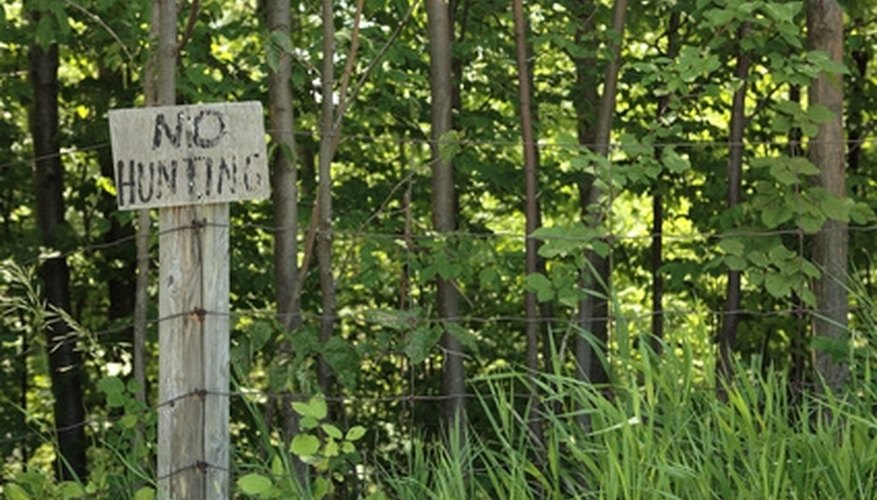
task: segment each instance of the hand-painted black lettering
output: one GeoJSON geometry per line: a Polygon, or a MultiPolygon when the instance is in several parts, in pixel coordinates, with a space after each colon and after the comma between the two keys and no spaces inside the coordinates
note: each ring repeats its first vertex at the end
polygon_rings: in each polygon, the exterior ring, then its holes
{"type": "Polygon", "coordinates": [[[186,170],[186,176],[188,184],[188,196],[194,196],[196,172],[195,162],[200,158],[196,157],[190,157],[185,159],[187,163],[186,170]]]}
{"type": "Polygon", "coordinates": [[[138,174],[137,185],[138,198],[141,203],[145,203],[150,201],[154,192],[155,170],[155,166],[153,162],[150,162],[148,166],[149,176],[148,181],[144,182],[144,178],[146,167],[144,163],[138,162],[137,165],[138,174]],[[144,193],[144,186],[148,186],[148,192],[144,193]]]}
{"type": "Polygon", "coordinates": [[[183,129],[183,112],[181,112],[176,115],[177,120],[175,129],[172,131],[163,113],[156,114],[156,116],[153,139],[153,150],[160,148],[162,143],[162,137],[166,136],[167,138],[175,148],[179,148],[183,129]]]}
{"type": "Polygon", "coordinates": [[[206,174],[205,183],[205,196],[211,196],[211,188],[213,169],[213,159],[210,157],[205,157],[206,174]]]}
{"type": "Polygon", "coordinates": [[[221,139],[227,133],[227,129],[224,115],[218,111],[207,109],[199,112],[193,120],[194,132],[194,137],[193,141],[196,146],[205,149],[215,147],[221,139]],[[213,118],[205,123],[206,117],[213,118]]]}
{"type": "Polygon", "coordinates": [[[228,183],[228,190],[231,194],[235,194],[236,174],[237,169],[236,162],[236,156],[232,156],[228,161],[224,157],[220,159],[217,178],[217,195],[223,195],[224,177],[228,183]],[[231,162],[231,168],[229,165],[231,162]]]}
{"type": "Polygon", "coordinates": [[[126,164],[123,160],[118,161],[116,166],[117,170],[117,197],[120,207],[135,203],[135,197],[134,163],[133,159],[127,163],[127,176],[126,173],[126,164]],[[128,203],[125,202],[125,190],[128,189],[128,203]]]}
{"type": "Polygon", "coordinates": [[[157,162],[158,176],[157,180],[158,184],[158,192],[156,198],[160,200],[163,193],[163,187],[167,187],[169,196],[174,196],[176,193],[176,185],[178,160],[170,160],[170,170],[165,162],[160,160],[157,162]]]}

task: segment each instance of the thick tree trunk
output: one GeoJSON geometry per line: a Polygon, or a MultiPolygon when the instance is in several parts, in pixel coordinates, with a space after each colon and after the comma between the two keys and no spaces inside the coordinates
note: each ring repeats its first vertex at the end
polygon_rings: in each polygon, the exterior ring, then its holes
{"type": "MultiPolygon", "coordinates": [[[[604,157],[609,155],[610,137],[615,108],[618,77],[620,65],[620,53],[626,19],[627,0],[616,0],[614,7],[612,29],[619,37],[619,42],[611,44],[611,54],[605,70],[603,81],[603,92],[600,98],[592,144],[587,144],[595,153],[604,157]]],[[[600,255],[593,251],[588,251],[586,257],[588,264],[586,286],[595,292],[581,301],[579,309],[579,323],[581,328],[592,336],[596,342],[605,348],[608,344],[608,302],[606,298],[610,288],[610,265],[608,257],[600,255]]],[[[608,382],[608,377],[603,360],[587,339],[580,336],[576,340],[576,359],[582,378],[592,383],[601,384],[608,382]]],[[[580,198],[583,217],[590,226],[600,227],[604,221],[601,209],[591,212],[591,206],[602,203],[604,194],[592,177],[580,184],[580,198]]]]}
{"type": "MultiPolygon", "coordinates": [[[[742,165],[744,148],[743,143],[746,119],[745,114],[745,100],[750,62],[750,57],[739,44],[747,35],[748,27],[745,23],[738,29],[738,44],[735,77],[743,82],[733,95],[729,139],[728,188],[727,203],[729,209],[736,207],[741,202],[742,165]]],[[[741,304],[741,272],[732,270],[728,274],[725,303],[719,345],[719,358],[717,366],[718,374],[728,382],[733,378],[731,362],[732,350],[735,344],[741,304]]],[[[721,393],[721,385],[716,385],[721,393]]]]}
{"type": "MultiPolygon", "coordinates": [[[[514,0],[514,13],[516,48],[516,58],[519,87],[520,115],[524,158],[525,184],[525,234],[525,273],[529,275],[540,271],[538,249],[538,240],[530,236],[541,226],[541,217],[538,199],[538,169],[532,110],[532,90],[530,82],[530,71],[528,61],[527,24],[522,0],[514,0]]],[[[534,378],[539,371],[539,347],[538,342],[540,331],[539,309],[535,292],[526,292],[525,297],[527,366],[534,378]]],[[[531,389],[530,402],[532,415],[529,424],[531,436],[540,446],[543,441],[542,422],[538,415],[540,411],[539,397],[535,385],[531,389]]]]}
{"type": "MultiPolygon", "coordinates": [[[[318,209],[317,213],[318,221],[317,253],[322,304],[322,316],[320,324],[320,341],[326,343],[333,333],[336,308],[335,287],[332,269],[332,244],[333,240],[332,227],[331,163],[334,152],[334,132],[333,128],[334,116],[333,93],[334,80],[333,61],[335,53],[333,0],[323,0],[323,49],[321,135],[319,160],[318,209]]],[[[325,394],[329,393],[333,378],[331,369],[325,359],[321,356],[318,361],[318,378],[321,388],[325,394]]]]}
{"type": "MultiPolygon", "coordinates": [[[[433,222],[436,230],[442,233],[449,233],[456,230],[456,196],[454,182],[453,162],[440,154],[439,142],[444,135],[452,130],[453,87],[450,13],[448,4],[439,0],[427,0],[427,10],[429,39],[432,128],[431,134],[433,175],[432,180],[432,200],[433,222]]],[[[441,341],[443,352],[443,392],[447,398],[444,410],[445,419],[450,428],[459,424],[464,429],[465,415],[465,380],[462,345],[446,328],[441,341]]],[[[453,282],[442,278],[437,278],[437,291],[438,313],[445,325],[458,322],[459,310],[459,294],[453,282]]]]}
{"type": "MultiPolygon", "coordinates": [[[[30,47],[30,80],[33,91],[33,104],[30,117],[30,127],[33,141],[35,161],[35,212],[42,245],[50,249],[61,243],[58,238],[65,223],[65,207],[63,197],[63,168],[59,153],[58,75],[59,47],[54,43],[45,48],[35,44],[30,47]]],[[[87,474],[85,424],[85,411],[82,398],[81,359],[76,347],[76,337],[63,320],[55,318],[46,325],[45,331],[54,405],[55,426],[60,454],[54,463],[58,479],[84,479],[87,474]]],[[[47,258],[38,271],[43,282],[45,299],[50,306],[70,312],[69,269],[65,257],[47,258]]],[[[40,14],[33,11],[34,26],[38,21],[40,14]]]]}
{"type": "MultiPolygon", "coordinates": [[[[268,69],[270,134],[276,149],[272,162],[272,197],[275,229],[274,240],[275,285],[278,316],[287,330],[299,327],[301,322],[299,302],[293,293],[298,276],[297,243],[298,209],[297,170],[294,161],[297,152],[294,135],[294,121],[291,84],[291,57],[283,51],[275,69],[268,69]]],[[[287,38],[291,36],[290,0],[266,0],[266,23],[268,31],[287,38]]]]}
{"type": "MultiPolygon", "coordinates": [[[[813,259],[822,270],[822,276],[816,281],[815,288],[818,310],[814,318],[814,336],[845,342],[848,310],[847,284],[848,274],[848,235],[846,222],[829,220],[815,236],[813,246],[813,259]]],[[[817,135],[810,142],[810,159],[820,170],[820,183],[831,196],[845,197],[845,182],[843,114],[843,84],[841,75],[820,74],[813,82],[809,90],[809,102],[811,106],[823,105],[835,114],[832,119],[820,125],[817,135]]],[[[809,0],[807,14],[808,48],[826,52],[832,61],[843,63],[843,11],[836,0],[809,0]]],[[[850,374],[845,360],[835,361],[829,352],[817,352],[815,363],[816,371],[831,390],[839,390],[844,384],[850,374]]]]}

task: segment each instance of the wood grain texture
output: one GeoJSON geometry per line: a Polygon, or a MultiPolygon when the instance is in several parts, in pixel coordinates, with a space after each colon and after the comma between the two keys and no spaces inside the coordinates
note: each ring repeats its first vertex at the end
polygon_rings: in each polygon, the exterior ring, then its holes
{"type": "Polygon", "coordinates": [[[228,434],[229,266],[228,237],[229,204],[213,204],[201,206],[163,208],[159,215],[160,244],[159,297],[159,314],[162,320],[159,324],[159,449],[158,472],[161,494],[170,498],[228,498],[228,434]]]}

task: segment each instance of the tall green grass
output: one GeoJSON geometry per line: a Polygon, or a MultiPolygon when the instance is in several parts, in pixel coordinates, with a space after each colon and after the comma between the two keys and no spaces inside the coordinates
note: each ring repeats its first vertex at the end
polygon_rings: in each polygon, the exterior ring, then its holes
{"type": "MultiPolygon", "coordinates": [[[[655,498],[747,498],[770,499],[803,498],[877,498],[877,392],[868,377],[858,376],[844,394],[834,394],[825,388],[807,393],[791,392],[788,377],[781,371],[762,372],[760,363],[737,364],[735,382],[725,388],[726,402],[718,398],[709,378],[694,368],[689,355],[667,356],[658,361],[644,346],[622,363],[626,373],[615,377],[612,388],[591,386],[566,375],[562,369],[537,377],[511,372],[479,379],[474,385],[482,388],[474,412],[484,412],[488,426],[470,429],[464,449],[449,449],[440,443],[416,445],[407,467],[386,473],[381,481],[389,497],[421,499],[482,498],[486,499],[655,498]],[[544,442],[535,442],[528,433],[527,421],[537,416],[544,422],[544,442]],[[538,412],[522,403],[532,384],[543,398],[538,412]],[[590,429],[581,428],[575,417],[583,412],[590,414],[590,429]]],[[[869,370],[853,370],[861,376],[869,370]]]]}

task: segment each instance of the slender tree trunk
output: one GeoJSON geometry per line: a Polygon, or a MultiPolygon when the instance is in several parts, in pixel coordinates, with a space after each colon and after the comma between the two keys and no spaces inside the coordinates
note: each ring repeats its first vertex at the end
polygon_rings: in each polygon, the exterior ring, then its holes
{"type": "MultiPolygon", "coordinates": [[[[847,266],[848,240],[847,224],[843,221],[829,220],[815,236],[813,246],[813,259],[822,270],[822,274],[815,284],[815,291],[818,307],[814,320],[814,336],[845,342],[848,310],[847,284],[848,270],[847,266]]],[[[823,105],[835,114],[832,119],[820,125],[817,135],[810,142],[810,159],[820,170],[820,183],[830,195],[842,198],[846,196],[845,189],[843,111],[843,84],[841,75],[822,74],[814,79],[809,90],[809,102],[811,106],[823,105]]],[[[832,61],[843,63],[843,11],[836,0],[809,0],[807,6],[808,47],[812,50],[826,51],[832,61]]],[[[845,360],[835,361],[829,352],[817,352],[815,363],[816,371],[831,390],[838,390],[844,385],[850,373],[845,360]]]]}
{"type": "MultiPolygon", "coordinates": [[[[332,0],[323,0],[323,49],[321,134],[319,164],[318,205],[318,225],[317,252],[322,303],[322,316],[320,324],[320,342],[327,342],[331,337],[334,327],[336,304],[334,279],[332,271],[332,244],[333,240],[332,227],[331,163],[334,151],[333,145],[335,132],[333,128],[334,114],[333,96],[334,76],[333,62],[335,51],[334,9],[332,0]]],[[[318,361],[318,380],[323,392],[328,394],[332,383],[332,372],[326,360],[321,356],[318,361]]]]}
{"type": "MultiPolygon", "coordinates": [[[[274,259],[275,273],[274,280],[278,318],[287,332],[300,328],[302,324],[300,301],[297,285],[299,279],[297,238],[298,230],[298,189],[296,160],[298,152],[294,134],[294,111],[291,84],[292,56],[284,51],[280,55],[277,66],[268,70],[270,136],[276,148],[272,160],[272,199],[274,222],[274,259]]],[[[292,33],[292,24],[290,0],[266,0],[266,27],[270,33],[275,33],[288,40],[292,33]]],[[[280,414],[283,421],[284,437],[287,444],[299,433],[299,417],[292,407],[292,399],[288,395],[280,399],[280,414]]],[[[307,466],[297,457],[293,457],[297,479],[303,484],[308,480],[307,466]]],[[[288,339],[283,340],[280,350],[284,356],[291,357],[293,348],[288,339]]]]}
{"type": "MultiPolygon", "coordinates": [[[[620,65],[620,53],[626,19],[627,0],[616,0],[614,4],[612,30],[619,38],[618,43],[610,43],[611,51],[604,75],[603,84],[603,92],[599,102],[596,125],[592,143],[587,145],[597,154],[606,157],[609,153],[610,137],[615,108],[618,77],[620,65]]],[[[587,251],[586,256],[588,263],[586,286],[602,296],[591,294],[581,301],[579,311],[579,322],[582,329],[592,335],[596,342],[605,348],[608,344],[608,302],[605,297],[610,291],[610,265],[608,257],[600,255],[593,251],[587,251]]],[[[586,338],[578,336],[576,340],[576,361],[583,379],[596,384],[604,384],[608,382],[608,374],[598,351],[594,350],[586,338]]],[[[589,225],[600,228],[604,221],[602,210],[591,211],[593,205],[603,202],[604,194],[592,176],[580,184],[580,197],[583,216],[589,225]]],[[[582,424],[586,426],[590,424],[583,420],[582,424]]]]}
{"type": "MultiPolygon", "coordinates": [[[[538,240],[530,236],[541,226],[541,217],[538,199],[538,167],[532,115],[532,90],[530,82],[530,71],[528,61],[527,24],[522,0],[514,0],[514,13],[516,48],[516,58],[519,87],[521,131],[524,152],[526,237],[525,244],[525,271],[527,275],[539,272],[538,240]]],[[[539,308],[535,292],[526,292],[525,297],[526,324],[527,366],[534,378],[539,371],[538,344],[540,328],[539,308]]],[[[540,446],[543,442],[542,421],[539,416],[540,406],[537,389],[535,383],[531,389],[530,399],[531,411],[535,416],[531,416],[529,423],[531,436],[540,446]]]]}
{"type": "MultiPolygon", "coordinates": [[[[729,209],[735,208],[741,201],[742,166],[744,147],[743,143],[746,119],[745,114],[745,100],[750,62],[750,58],[739,43],[747,36],[748,26],[744,22],[738,30],[738,44],[735,77],[743,82],[733,95],[729,139],[728,186],[727,203],[729,209]]],[[[719,360],[717,368],[721,377],[730,382],[733,377],[731,362],[732,350],[735,344],[741,304],[741,272],[732,270],[728,274],[725,304],[719,344],[719,360]]],[[[717,384],[718,390],[722,393],[721,385],[717,384]]]]}
{"type": "MultiPolygon", "coordinates": [[[[659,175],[653,186],[652,222],[651,270],[652,276],[652,322],[651,326],[652,334],[651,343],[652,351],[656,354],[662,353],[662,343],[664,336],[664,315],[663,306],[664,280],[660,269],[663,264],[663,233],[664,211],[662,191],[664,183],[659,175]]],[[[680,19],[680,14],[678,10],[674,10],[670,15],[667,33],[668,43],[667,58],[674,61],[679,51],[678,34],[680,19]]],[[[671,95],[665,95],[658,98],[657,121],[660,127],[671,100],[671,95]]],[[[659,147],[655,149],[656,160],[661,161],[662,151],[659,147]]]]}
{"type": "MultiPolygon", "coordinates": [[[[429,37],[432,128],[431,134],[433,175],[432,180],[432,200],[433,222],[436,230],[442,233],[450,233],[456,230],[456,198],[452,160],[442,157],[439,148],[440,139],[453,129],[452,122],[453,89],[452,76],[451,25],[448,3],[440,0],[427,0],[427,10],[429,37]]],[[[447,398],[444,410],[445,420],[450,427],[458,426],[465,429],[465,380],[462,345],[446,328],[441,341],[443,352],[443,391],[447,398]]],[[[445,325],[457,323],[459,314],[459,295],[453,281],[437,277],[437,291],[438,313],[445,325]]]]}
{"type": "MultiPolygon", "coordinates": [[[[51,249],[60,244],[59,237],[65,224],[65,206],[63,197],[64,173],[59,153],[60,143],[58,100],[58,80],[59,48],[57,42],[44,47],[34,42],[29,49],[30,81],[33,91],[33,105],[30,111],[30,127],[34,146],[35,166],[34,174],[36,219],[42,245],[51,249]]],[[[62,319],[52,319],[45,328],[54,406],[55,426],[60,454],[55,463],[55,471],[58,478],[64,480],[78,478],[85,480],[87,473],[85,423],[85,409],[83,403],[81,359],[76,346],[76,337],[62,319]]],[[[49,306],[70,312],[69,269],[65,257],[54,257],[45,260],[38,270],[44,286],[43,294],[49,306]]],[[[33,26],[38,23],[41,13],[32,10],[33,26]]]]}
{"type": "MultiPolygon", "coordinates": [[[[799,401],[800,392],[805,385],[808,375],[806,366],[809,352],[807,337],[807,312],[803,300],[795,293],[794,300],[795,333],[790,342],[791,357],[790,378],[790,401],[799,401]]],[[[802,129],[795,127],[788,132],[789,144],[788,153],[790,157],[797,157],[802,155],[801,147],[802,129]]],[[[789,102],[800,103],[801,97],[801,91],[799,85],[791,85],[789,91],[789,102]]],[[[805,247],[805,237],[802,233],[797,238],[799,256],[806,256],[805,247]]],[[[796,192],[800,192],[800,185],[795,185],[796,192]]]]}

